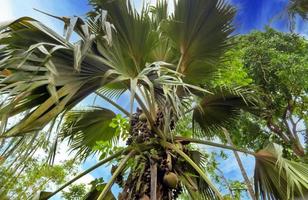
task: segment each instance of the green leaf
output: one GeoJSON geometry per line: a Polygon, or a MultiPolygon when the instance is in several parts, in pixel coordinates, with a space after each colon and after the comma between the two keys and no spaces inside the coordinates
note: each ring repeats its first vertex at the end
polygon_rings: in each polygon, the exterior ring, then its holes
{"type": "MultiPolygon", "coordinates": [[[[201,167],[197,165],[200,164],[200,161],[197,161],[199,159],[195,160],[198,162],[198,164],[192,160],[189,156],[180,149],[174,145],[170,143],[166,142],[161,142],[163,146],[164,146],[173,150],[177,153],[200,175],[201,182],[198,183],[203,184],[205,184],[201,187],[203,188],[203,192],[206,196],[211,197],[213,198],[211,199],[217,199],[221,200],[222,198],[222,196],[220,192],[215,186],[204,171],[201,168],[201,167]]],[[[195,158],[195,156],[192,157],[195,158]]]]}
{"type": "Polygon", "coordinates": [[[204,83],[207,78],[211,78],[212,72],[216,70],[219,62],[226,49],[228,49],[228,38],[233,30],[231,23],[235,13],[234,8],[224,3],[224,1],[214,0],[180,0],[175,2],[175,8],[174,13],[169,21],[162,26],[163,30],[174,43],[176,48],[181,54],[177,71],[178,71],[185,75],[185,80],[192,83],[204,83]]]}
{"type": "Polygon", "coordinates": [[[268,199],[272,200],[281,199],[294,199],[301,198],[305,199],[305,197],[308,193],[308,165],[306,164],[288,160],[282,157],[282,147],[276,144],[270,143],[265,148],[261,150],[256,153],[256,162],[254,179],[255,181],[255,187],[256,195],[259,196],[260,195],[262,199],[268,199]]]}
{"type": "Polygon", "coordinates": [[[77,60],[74,60],[74,54],[75,45],[71,44],[66,40],[53,31],[34,19],[25,17],[6,24],[0,34],[0,42],[2,46],[0,50],[1,59],[0,64],[0,71],[6,75],[0,77],[0,95],[5,95],[9,97],[1,101],[0,113],[6,113],[2,116],[1,123],[3,128],[9,118],[22,112],[27,111],[25,117],[14,126],[2,133],[1,137],[9,137],[18,136],[41,129],[61,113],[69,110],[87,96],[103,85],[103,76],[108,69],[100,57],[91,51],[90,47],[92,43],[87,38],[81,40],[82,46],[78,47],[81,53],[77,60]],[[75,70],[76,62],[78,71],[75,70]]]}
{"type": "MultiPolygon", "coordinates": [[[[253,106],[252,101],[244,99],[245,97],[249,98],[250,93],[244,94],[250,91],[246,91],[238,93],[235,91],[229,90],[222,90],[213,95],[210,94],[202,97],[200,102],[195,108],[193,112],[193,122],[196,122],[203,132],[197,134],[201,134],[201,136],[208,133],[212,131],[221,130],[221,127],[228,126],[240,113],[240,109],[248,110],[253,106]]],[[[194,123],[194,131],[196,127],[194,123]]]]}
{"type": "MultiPolygon", "coordinates": [[[[84,200],[90,200],[97,199],[99,196],[101,192],[105,187],[108,184],[104,183],[96,187],[92,188],[90,192],[84,197],[84,200]],[[99,187],[99,189],[96,188],[99,187]]],[[[104,200],[116,200],[116,199],[111,191],[109,191],[104,198],[104,200]]]]}
{"type": "Polygon", "coordinates": [[[69,143],[72,149],[77,151],[81,154],[87,155],[92,152],[93,148],[97,143],[97,141],[111,141],[115,137],[117,137],[116,132],[117,134],[116,128],[110,126],[112,120],[117,116],[113,112],[107,109],[98,107],[95,107],[89,110],[74,110],[67,113],[65,117],[65,121],[62,128],[61,133],[61,138],[69,138],[69,143]]]}
{"type": "MultiPolygon", "coordinates": [[[[189,194],[192,198],[203,199],[219,199],[211,187],[198,173],[195,169],[191,167],[189,163],[185,163],[186,165],[185,167],[181,166],[181,170],[185,169],[186,168],[184,177],[188,183],[186,184],[187,186],[185,187],[189,187],[187,184],[189,183],[195,189],[190,190],[189,194]]],[[[207,162],[207,158],[199,151],[189,150],[188,154],[192,161],[197,164],[200,168],[205,169],[206,169],[208,163],[207,162]]]]}
{"type": "Polygon", "coordinates": [[[153,32],[150,18],[148,14],[148,9],[145,5],[140,12],[137,12],[130,1],[113,0],[115,1],[91,1],[99,8],[107,11],[109,21],[114,26],[115,30],[113,38],[112,46],[106,45],[103,41],[98,41],[98,49],[106,58],[113,68],[115,68],[119,73],[124,74],[128,77],[134,78],[145,68],[147,60],[153,47],[157,41],[157,35],[153,32]]]}

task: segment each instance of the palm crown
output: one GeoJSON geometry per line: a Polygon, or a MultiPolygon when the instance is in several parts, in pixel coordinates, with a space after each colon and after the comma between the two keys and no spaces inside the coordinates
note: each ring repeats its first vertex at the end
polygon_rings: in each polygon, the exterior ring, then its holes
{"type": "MultiPolygon", "coordinates": [[[[19,139],[42,134],[41,130],[47,125],[52,129],[58,124],[62,124],[61,131],[57,131],[55,140],[68,138],[72,148],[78,151],[79,156],[85,157],[93,152],[93,147],[97,141],[103,141],[102,145],[112,145],[116,141],[128,137],[127,146],[110,157],[119,159],[119,163],[113,174],[112,179],[96,197],[104,200],[112,185],[125,171],[129,171],[128,178],[122,183],[123,191],[119,198],[126,199],[133,199],[151,197],[151,199],[173,199],[183,188],[195,199],[223,199],[222,195],[202,169],[205,163],[201,152],[195,151],[187,144],[198,143],[233,149],[232,147],[220,145],[207,141],[181,136],[181,132],[176,132],[175,125],[184,117],[190,118],[195,137],[203,138],[212,132],[219,131],[233,120],[241,110],[251,111],[255,102],[252,91],[242,88],[210,87],[210,83],[216,76],[216,72],[223,66],[224,54],[231,44],[229,40],[232,29],[232,20],[236,9],[220,0],[180,0],[175,2],[174,11],[169,14],[167,1],[158,1],[156,6],[145,5],[139,12],[127,1],[106,1],[92,0],[95,10],[88,15],[86,20],[77,17],[71,18],[58,18],[65,23],[65,39],[36,20],[26,17],[1,25],[0,45],[0,64],[1,74],[0,91],[3,98],[0,109],[1,117],[1,139],[17,143],[19,139]],[[81,110],[72,109],[80,102],[93,92],[115,107],[131,121],[129,130],[124,137],[122,131],[118,131],[116,126],[110,126],[116,115],[113,111],[100,107],[81,110]],[[114,101],[126,92],[130,94],[130,109],[126,110],[114,101]],[[6,125],[9,119],[16,116],[22,119],[10,127],[6,125]],[[71,33],[77,33],[80,39],[77,43],[70,43],[71,33]],[[133,164],[126,164],[132,157],[136,158],[133,164]],[[139,108],[133,112],[134,104],[139,108]]],[[[279,146],[271,145],[266,149],[256,153],[241,150],[256,157],[257,163],[255,178],[256,193],[265,199],[292,198],[303,194],[308,188],[307,179],[300,177],[308,175],[306,166],[282,159],[279,146]],[[287,190],[280,191],[280,186],[287,190]],[[290,170],[292,175],[287,175],[290,170]]]]}

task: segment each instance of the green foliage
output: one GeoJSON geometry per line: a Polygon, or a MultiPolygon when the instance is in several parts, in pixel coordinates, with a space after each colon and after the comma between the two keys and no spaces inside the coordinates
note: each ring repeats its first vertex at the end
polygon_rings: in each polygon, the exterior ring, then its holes
{"type": "Polygon", "coordinates": [[[255,181],[255,190],[258,197],[259,195],[264,199],[285,199],[304,198],[308,190],[308,164],[300,163],[288,160],[282,157],[282,147],[275,144],[269,144],[263,149],[256,153],[256,158],[255,181]]]}
{"type": "Polygon", "coordinates": [[[242,86],[240,87],[248,86],[253,82],[252,78],[248,75],[247,70],[245,70],[243,61],[242,56],[243,58],[244,51],[241,47],[241,42],[236,40],[236,38],[232,39],[236,41],[231,42],[234,44],[230,50],[226,52],[225,56],[225,60],[220,64],[223,66],[228,66],[222,68],[217,72],[216,77],[212,82],[213,87],[220,87],[225,86],[230,87],[232,88],[242,86]]]}
{"type": "Polygon", "coordinates": [[[69,187],[67,192],[62,192],[62,197],[66,200],[82,200],[84,197],[86,193],[86,186],[83,184],[74,185],[76,184],[73,185],[69,187]]]}
{"type": "Polygon", "coordinates": [[[231,189],[235,192],[235,198],[240,199],[241,193],[242,191],[247,189],[245,184],[239,181],[234,181],[229,185],[231,185],[231,189]]]}
{"type": "Polygon", "coordinates": [[[274,139],[273,141],[283,144],[287,148],[292,148],[297,155],[303,156],[304,152],[301,142],[299,139],[300,135],[305,134],[306,128],[299,130],[306,123],[307,109],[307,94],[308,82],[304,74],[308,74],[308,42],[303,38],[295,34],[281,33],[272,29],[267,28],[265,32],[256,31],[247,35],[239,36],[235,39],[237,43],[236,49],[240,49],[241,52],[235,60],[242,59],[243,69],[252,80],[255,90],[260,100],[258,105],[261,112],[250,115],[244,114],[242,118],[233,129],[234,135],[233,139],[236,144],[241,145],[253,144],[250,147],[257,149],[261,147],[265,140],[274,139]],[[243,143],[240,143],[238,138],[244,138],[243,143]]]}
{"type": "Polygon", "coordinates": [[[270,95],[273,99],[268,100],[274,106],[278,107],[277,113],[283,114],[280,109],[283,100],[288,100],[291,96],[299,98],[303,95],[305,89],[308,85],[307,79],[302,75],[307,74],[308,67],[307,66],[307,47],[308,45],[306,40],[299,36],[292,34],[287,34],[278,32],[272,29],[267,29],[265,33],[259,32],[255,32],[247,36],[242,37],[241,45],[245,48],[244,58],[244,63],[248,70],[249,75],[253,78],[255,84],[260,85],[266,94],[270,95]]]}
{"type": "MultiPolygon", "coordinates": [[[[188,144],[196,134],[190,133],[191,129],[197,127],[203,130],[196,136],[216,138],[214,134],[207,134],[211,129],[221,133],[222,128],[233,128],[232,134],[236,144],[248,148],[261,148],[265,139],[280,140],[292,147],[294,152],[300,155],[305,153],[301,148],[296,129],[296,118],[307,122],[307,81],[303,75],[307,73],[307,43],[304,39],[294,35],[279,33],[270,29],[263,33],[257,32],[230,40],[235,9],[224,1],[216,0],[175,0],[174,12],[168,16],[168,1],[158,1],[156,8],[145,5],[138,13],[130,1],[120,0],[91,0],[94,9],[84,21],[80,18],[54,17],[64,22],[66,37],[61,37],[37,21],[26,17],[0,26],[0,95],[5,96],[0,103],[1,124],[0,131],[1,146],[7,147],[4,151],[5,159],[18,159],[18,152],[24,149],[15,144],[33,134],[33,142],[38,135],[45,134],[41,130],[50,123],[49,135],[42,140],[47,143],[53,138],[52,151],[56,152],[56,146],[59,141],[68,140],[71,149],[76,150],[78,158],[84,158],[98,150],[104,158],[113,151],[120,148],[119,141],[133,136],[141,140],[130,140],[126,149],[107,160],[117,159],[119,164],[108,183],[95,183],[84,199],[115,199],[110,190],[115,181],[125,181],[123,192],[124,199],[139,198],[154,191],[166,197],[175,191],[165,187],[160,177],[171,171],[181,180],[181,185],[192,199],[223,199],[222,195],[206,172],[215,173],[218,163],[202,154],[199,149],[193,150],[188,144]],[[96,107],[86,110],[72,108],[93,92],[127,116],[130,120],[117,115],[113,111],[96,107]],[[123,95],[126,90],[130,94],[129,112],[112,100],[123,95]],[[74,31],[80,37],[79,41],[73,44],[69,42],[69,38],[74,31]],[[25,114],[10,127],[7,122],[19,114],[25,114]],[[53,129],[54,125],[62,126],[61,135],[53,129]],[[248,116],[246,121],[236,122],[235,118],[248,116]],[[176,137],[172,134],[190,136],[187,140],[176,137]],[[253,130],[253,135],[246,137],[242,137],[249,130],[253,130]],[[135,102],[138,107],[137,113],[132,113],[135,102]],[[250,139],[259,141],[250,147],[250,139]],[[259,113],[251,109],[257,105],[259,113]],[[255,116],[245,113],[251,111],[255,116]],[[121,177],[128,172],[127,178],[121,177]],[[156,182],[154,185],[145,180],[156,182]],[[230,50],[235,43],[235,48],[230,50]]],[[[239,149],[257,158],[255,182],[257,194],[276,199],[289,199],[307,189],[307,171],[300,164],[282,157],[282,150],[269,158],[261,154],[239,149]],[[283,185],[283,192],[276,192],[280,181],[283,185]]],[[[42,168],[43,172],[38,175],[53,178],[65,177],[65,171],[55,167],[56,172],[51,169],[42,168]]],[[[36,143],[31,142],[26,143],[27,156],[23,156],[22,161],[26,161],[36,149],[36,143]]],[[[237,148],[207,141],[202,143],[199,139],[200,144],[208,144],[237,151],[237,148]]],[[[237,190],[241,189],[242,184],[237,182],[228,187],[237,190]]],[[[72,192],[81,192],[82,188],[72,188],[72,192]]],[[[236,192],[231,197],[238,198],[240,193],[236,192]]],[[[212,175],[217,181],[223,178],[212,175]]],[[[11,166],[4,170],[9,173],[11,166]]]]}
{"type": "Polygon", "coordinates": [[[0,192],[1,196],[9,196],[10,198],[21,199],[33,198],[40,191],[45,190],[49,190],[49,187],[54,184],[59,185],[63,183],[69,175],[73,175],[76,173],[74,168],[77,164],[74,160],[70,160],[63,163],[51,166],[37,159],[30,159],[25,162],[23,168],[16,173],[14,164],[11,168],[7,168],[5,165],[0,167],[0,175],[1,173],[0,182],[1,187],[0,192]]]}
{"type": "Polygon", "coordinates": [[[113,118],[109,125],[111,128],[115,129],[114,136],[115,137],[111,140],[96,140],[96,143],[92,148],[93,151],[99,152],[100,156],[100,160],[111,154],[123,148],[122,146],[119,146],[119,141],[124,141],[127,139],[129,131],[129,123],[127,118],[125,118],[118,114],[115,118],[113,118]]]}
{"type": "Polygon", "coordinates": [[[272,141],[278,142],[281,143],[281,141],[276,139],[278,138],[273,135],[269,134],[265,129],[264,131],[262,124],[262,120],[258,119],[254,115],[246,113],[241,113],[239,120],[237,120],[234,124],[234,125],[229,128],[229,132],[233,134],[231,135],[232,139],[232,143],[233,142],[235,146],[256,150],[263,148],[264,143],[270,139],[270,138],[274,139],[272,141]]]}
{"type": "Polygon", "coordinates": [[[68,138],[70,146],[74,150],[78,150],[79,156],[84,157],[88,156],[92,152],[92,148],[96,145],[96,141],[103,141],[108,142],[114,138],[118,136],[119,132],[115,127],[110,125],[113,121],[113,119],[117,116],[110,110],[98,107],[95,107],[89,110],[75,110],[71,111],[66,115],[65,122],[62,127],[61,134],[63,138],[68,138]]]}

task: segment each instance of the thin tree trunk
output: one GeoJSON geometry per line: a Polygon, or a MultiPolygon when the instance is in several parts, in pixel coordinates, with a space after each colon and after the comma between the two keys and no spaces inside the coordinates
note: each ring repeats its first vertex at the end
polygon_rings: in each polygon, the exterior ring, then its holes
{"type": "Polygon", "coordinates": [[[305,152],[304,148],[301,144],[299,140],[300,139],[296,139],[293,141],[292,148],[295,154],[301,157],[305,156],[305,152]]]}
{"type": "MultiPolygon", "coordinates": [[[[246,184],[248,191],[250,195],[253,200],[256,200],[256,197],[252,186],[248,176],[242,162],[238,153],[238,152],[233,150],[233,152],[234,154],[240,169],[242,175],[246,184]]],[[[232,146],[234,146],[229,134],[229,132],[225,129],[223,127],[223,131],[226,137],[228,143],[232,146]]]]}
{"type": "Polygon", "coordinates": [[[224,181],[222,182],[225,182],[226,186],[228,189],[232,197],[234,197],[233,191],[230,184],[224,175],[223,171],[222,171],[218,168],[215,169],[221,174],[220,178],[224,181]]]}

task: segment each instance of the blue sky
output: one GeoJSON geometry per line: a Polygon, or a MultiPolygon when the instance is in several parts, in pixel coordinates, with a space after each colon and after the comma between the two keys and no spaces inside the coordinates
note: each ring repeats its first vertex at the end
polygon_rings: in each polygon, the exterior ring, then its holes
{"type": "MultiPolygon", "coordinates": [[[[30,16],[40,20],[47,25],[55,29],[61,35],[63,26],[61,22],[51,18],[33,10],[35,8],[59,16],[71,16],[75,15],[83,17],[90,8],[86,0],[1,0],[0,9],[0,22],[24,16],[30,16]]],[[[281,31],[288,31],[288,23],[286,15],[283,14],[284,8],[288,0],[228,0],[238,8],[237,15],[234,22],[236,29],[235,34],[241,34],[248,33],[254,30],[262,30],[267,24],[281,31]]],[[[237,164],[231,153],[229,151],[229,159],[222,165],[220,165],[221,170],[226,171],[225,175],[230,179],[242,179],[241,175],[239,172],[237,164]]],[[[94,177],[99,177],[103,175],[105,180],[110,179],[109,166],[96,170],[90,174],[94,177]]],[[[247,171],[251,177],[253,174],[254,159],[241,155],[244,163],[247,167],[247,171]]],[[[299,19],[297,19],[297,23],[296,32],[306,36],[308,33],[308,25],[304,23],[299,19]]],[[[85,169],[95,164],[96,160],[94,159],[89,159],[81,167],[85,169]]],[[[118,101],[127,106],[127,97],[124,97],[118,101]]],[[[84,104],[89,104],[94,100],[90,96],[84,104]]],[[[135,5],[137,6],[141,4],[142,0],[135,0],[135,5]]],[[[113,188],[113,191],[118,191],[118,188],[113,188]]],[[[102,104],[103,102],[98,101],[97,104],[102,104]]]]}

